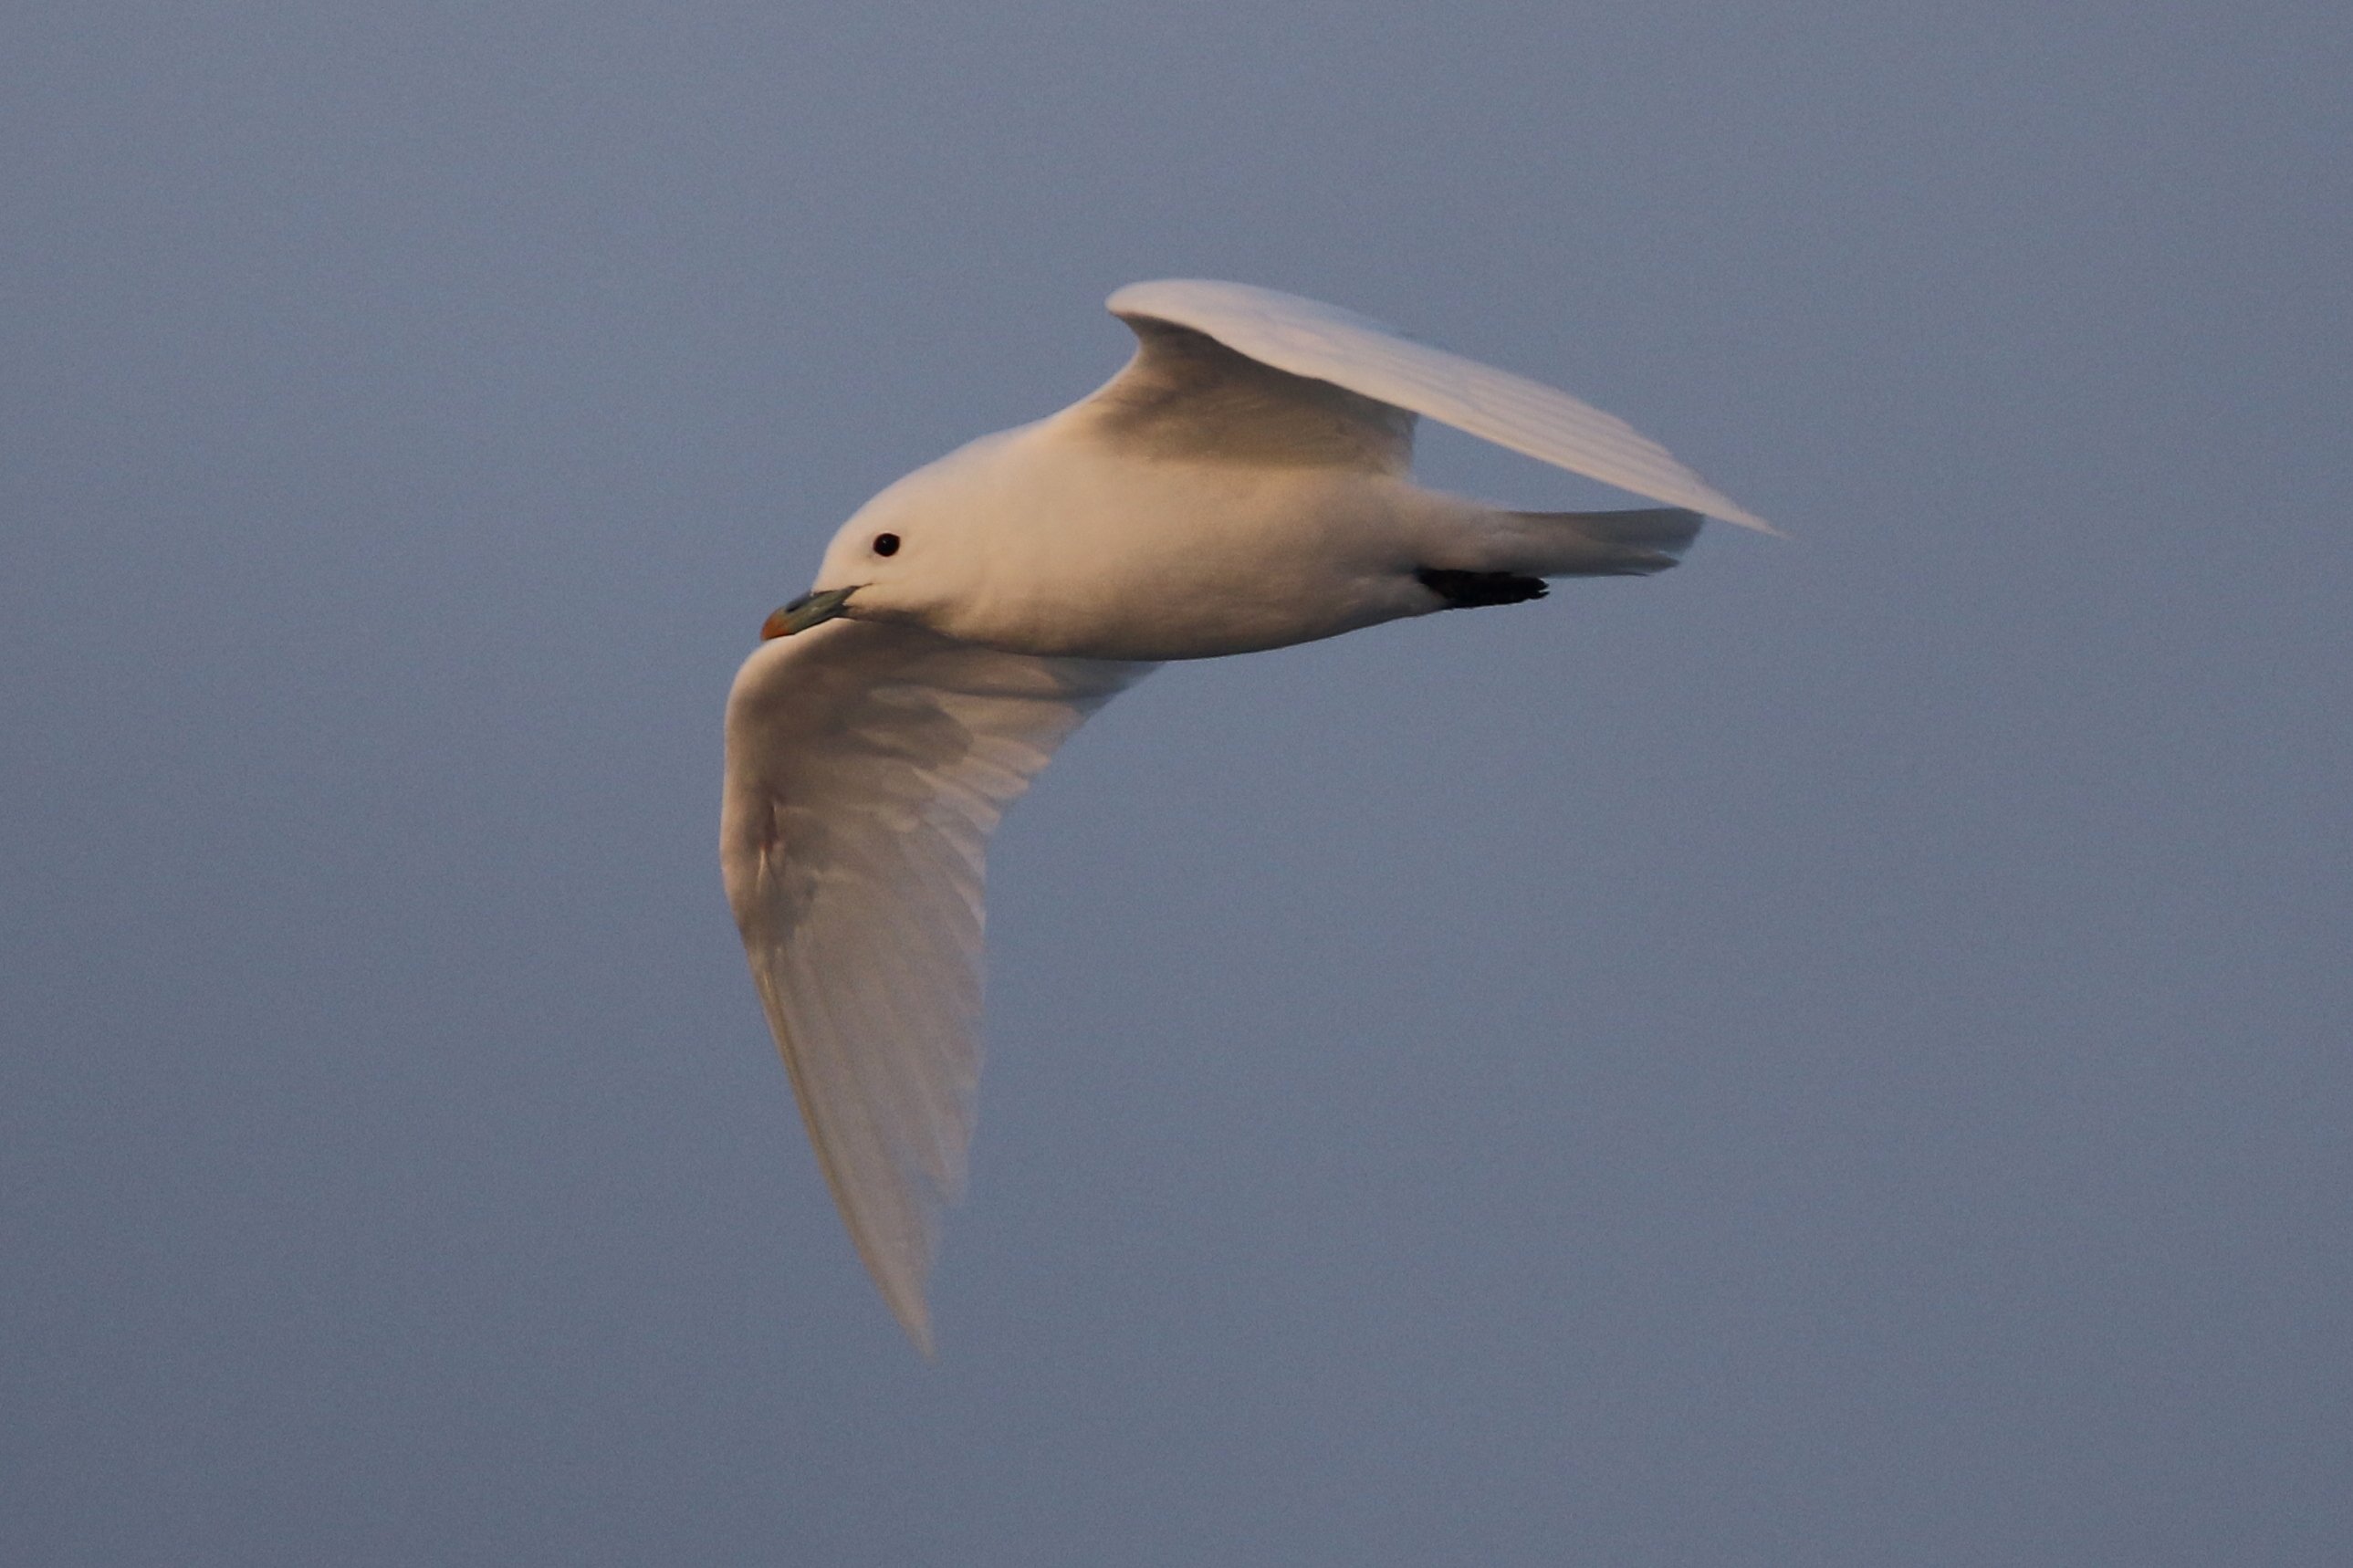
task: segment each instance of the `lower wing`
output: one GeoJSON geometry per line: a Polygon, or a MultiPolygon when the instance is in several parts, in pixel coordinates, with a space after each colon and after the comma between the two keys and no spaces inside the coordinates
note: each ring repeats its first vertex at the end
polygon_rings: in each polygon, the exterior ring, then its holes
{"type": "Polygon", "coordinates": [[[978,1068],[985,849],[1001,814],[1087,716],[1153,666],[1006,654],[917,630],[841,619],[762,644],[739,671],[728,704],[721,856],[728,891],[771,1028],[790,1074],[809,1135],[853,1240],[888,1303],[920,1348],[931,1349],[924,1290],[940,1205],[961,1193],[978,1068]]]}

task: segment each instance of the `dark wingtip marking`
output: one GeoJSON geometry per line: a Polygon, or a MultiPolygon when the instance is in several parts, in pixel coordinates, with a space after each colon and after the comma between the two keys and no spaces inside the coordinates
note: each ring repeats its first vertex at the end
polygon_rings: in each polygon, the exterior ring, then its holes
{"type": "Polygon", "coordinates": [[[1448,608],[1464,608],[1520,603],[1546,596],[1548,589],[1541,578],[1509,573],[1421,568],[1415,573],[1416,580],[1443,599],[1448,608]]]}

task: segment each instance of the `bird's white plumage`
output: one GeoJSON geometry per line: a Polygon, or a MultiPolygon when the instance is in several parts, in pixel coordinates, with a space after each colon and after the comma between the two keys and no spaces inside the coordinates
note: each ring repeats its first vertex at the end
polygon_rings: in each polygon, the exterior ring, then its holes
{"type": "Polygon", "coordinates": [[[1705,514],[1765,526],[1624,424],[1556,391],[1407,340],[1336,308],[1241,285],[1172,280],[1122,289],[1109,302],[1139,336],[1138,353],[1106,386],[1056,416],[972,444],[888,487],[838,531],[810,595],[779,611],[730,693],[722,849],[728,889],[762,999],[819,1159],[856,1245],[893,1311],[921,1347],[932,1342],[924,1291],[938,1205],[960,1191],[977,1070],[984,852],[1001,813],[1089,713],[1161,660],[1280,647],[1458,605],[1515,602],[1541,591],[1540,577],[1650,574],[1672,564],[1705,514]],[[1689,510],[1521,513],[1419,489],[1408,478],[1414,413],[1689,510]]]}
{"type": "Polygon", "coordinates": [[[764,644],[739,673],[729,704],[722,852],[731,898],[772,1030],[789,1070],[809,1134],[852,1237],[888,1302],[920,1344],[930,1345],[923,1291],[938,1205],[961,1191],[976,1082],[985,846],[1001,814],[1085,716],[1151,666],[1003,654],[914,629],[839,620],[764,644]]]}
{"type": "Polygon", "coordinates": [[[1720,493],[1659,446],[1615,417],[1558,390],[1401,336],[1394,329],[1353,312],[1275,290],[1211,280],[1175,279],[1134,284],[1115,291],[1106,303],[1114,315],[1167,321],[1197,330],[1251,359],[1299,376],[1329,382],[1364,396],[1412,411],[1533,458],[1670,504],[1770,532],[1769,524],[1720,493]]]}

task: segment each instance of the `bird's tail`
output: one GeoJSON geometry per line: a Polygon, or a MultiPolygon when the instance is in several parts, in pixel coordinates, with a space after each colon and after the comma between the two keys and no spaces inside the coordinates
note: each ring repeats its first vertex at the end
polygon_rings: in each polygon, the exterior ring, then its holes
{"type": "Polygon", "coordinates": [[[1517,512],[1507,514],[1515,525],[1513,542],[1530,558],[1517,568],[1544,577],[1650,574],[1672,567],[1703,526],[1703,514],[1681,508],[1657,508],[1599,512],[1517,512]]]}

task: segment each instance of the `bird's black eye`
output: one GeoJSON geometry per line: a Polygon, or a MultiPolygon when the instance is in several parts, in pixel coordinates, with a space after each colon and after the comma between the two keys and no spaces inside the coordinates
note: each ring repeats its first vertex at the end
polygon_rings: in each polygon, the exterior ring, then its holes
{"type": "Polygon", "coordinates": [[[873,552],[880,556],[888,557],[896,553],[900,547],[902,540],[894,533],[885,532],[876,536],[872,543],[873,552]]]}

